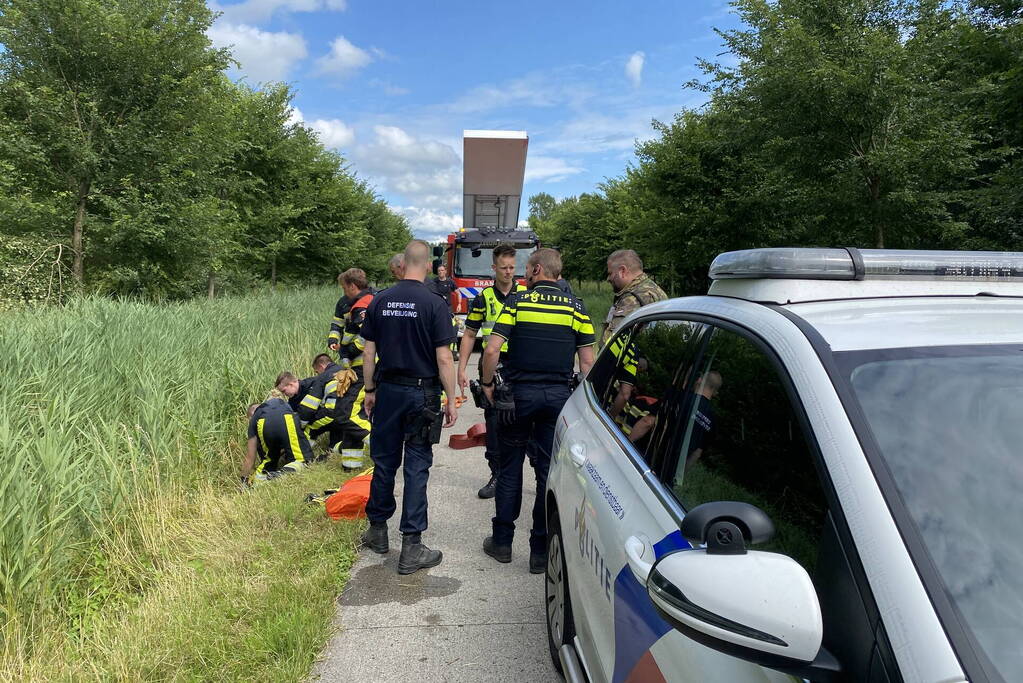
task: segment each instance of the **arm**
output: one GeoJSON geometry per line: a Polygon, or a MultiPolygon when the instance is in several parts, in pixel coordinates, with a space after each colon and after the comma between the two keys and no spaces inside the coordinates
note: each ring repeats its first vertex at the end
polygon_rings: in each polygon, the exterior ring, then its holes
{"type": "Polygon", "coordinates": [[[363,358],[364,387],[366,391],[363,405],[365,409],[367,417],[371,417],[375,402],[376,395],[375,393],[376,387],[374,378],[376,354],[376,345],[374,341],[366,340],[363,358]]]}
{"type": "Polygon", "coordinates": [[[457,409],[455,405],[455,372],[454,363],[450,347],[447,345],[436,347],[435,352],[440,380],[448,399],[446,403],[444,427],[451,427],[457,419],[457,409]]]}
{"type": "Polygon", "coordinates": [[[493,382],[500,355],[500,349],[503,344],[504,338],[500,335],[492,332],[490,336],[491,341],[484,350],[483,363],[480,380],[481,384],[491,384],[491,386],[483,386],[484,393],[487,397],[488,401],[493,402],[493,395],[494,387],[491,383],[493,382]]]}
{"type": "Polygon", "coordinates": [[[458,384],[464,396],[464,391],[468,384],[466,373],[467,365],[475,343],[476,332],[473,328],[466,327],[459,347],[459,358],[457,376],[458,384]]]}
{"type": "Polygon", "coordinates": [[[619,389],[609,413],[612,418],[616,418],[621,412],[632,395],[634,388],[632,384],[623,382],[619,382],[619,389]]]}
{"type": "Polygon", "coordinates": [[[583,376],[586,376],[592,367],[594,360],[593,345],[589,345],[577,348],[580,371],[583,376]]]}
{"type": "Polygon", "coordinates": [[[243,480],[247,480],[255,466],[256,456],[257,458],[257,441],[256,437],[249,437],[247,444],[247,449],[246,456],[243,462],[240,475],[243,480]]]}

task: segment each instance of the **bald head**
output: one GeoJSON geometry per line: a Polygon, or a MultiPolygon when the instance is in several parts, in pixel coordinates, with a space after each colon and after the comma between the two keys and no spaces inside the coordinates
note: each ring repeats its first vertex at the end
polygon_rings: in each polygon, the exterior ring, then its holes
{"type": "Polygon", "coordinates": [[[412,279],[424,280],[430,269],[432,256],[430,246],[425,242],[421,240],[412,240],[407,245],[404,252],[404,262],[405,278],[412,279]]]}

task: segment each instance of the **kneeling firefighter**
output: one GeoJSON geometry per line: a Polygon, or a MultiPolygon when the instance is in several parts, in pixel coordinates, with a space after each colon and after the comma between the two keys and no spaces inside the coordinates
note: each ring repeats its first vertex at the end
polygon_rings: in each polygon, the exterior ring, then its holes
{"type": "Polygon", "coordinates": [[[299,471],[312,457],[311,445],[299,425],[299,419],[288,403],[288,399],[298,393],[299,379],[289,372],[282,372],[275,383],[275,388],[263,403],[250,405],[248,411],[249,417],[247,451],[240,474],[243,487],[248,484],[251,476],[258,480],[271,479],[285,473],[299,471]]]}

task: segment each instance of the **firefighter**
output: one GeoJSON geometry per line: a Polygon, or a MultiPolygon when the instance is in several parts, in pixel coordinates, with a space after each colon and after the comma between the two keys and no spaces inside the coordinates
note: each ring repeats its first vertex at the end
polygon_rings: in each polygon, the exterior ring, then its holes
{"type": "MultiPolygon", "coordinates": [[[[323,433],[329,433],[328,451],[337,451],[342,440],[342,429],[334,418],[336,396],[333,392],[334,387],[332,383],[337,374],[346,371],[343,366],[335,362],[326,354],[318,354],[313,361],[314,376],[301,382],[310,382],[295,409],[302,423],[305,435],[312,443],[323,433]]],[[[293,406],[298,394],[290,400],[293,406]]]]}
{"type": "MultiPolygon", "coordinates": [[[[492,268],[494,272],[494,284],[487,287],[473,299],[467,316],[459,353],[458,382],[463,392],[468,384],[466,369],[478,333],[482,335],[482,343],[485,350],[490,335],[507,298],[512,292],[525,291],[525,287],[515,282],[516,250],[510,245],[502,244],[493,249],[492,268]]],[[[497,434],[499,426],[493,408],[485,407],[484,412],[486,427],[486,443],[485,454],[491,473],[488,481],[477,493],[479,498],[488,499],[494,497],[497,478],[498,449],[497,434]]],[[[506,359],[508,346],[506,340],[502,343],[499,364],[506,359]]],[[[483,357],[481,353],[480,368],[483,357]]]]}
{"type": "Polygon", "coordinates": [[[502,348],[492,340],[485,350],[480,382],[488,399],[499,413],[499,461],[492,535],[483,542],[483,551],[500,563],[510,562],[515,523],[521,508],[524,458],[528,447],[532,453],[537,493],[533,507],[529,567],[530,573],[543,573],[547,560],[547,535],[544,494],[558,414],[570,396],[577,355],[581,373],[586,374],[593,363],[594,329],[581,301],[563,292],[556,284],[562,269],[560,254],[554,249],[542,248],[532,254],[526,264],[528,291],[513,293],[507,300],[490,336],[507,341],[507,357],[502,370],[503,385],[500,392],[495,391],[496,372],[502,348]]]}
{"type": "Polygon", "coordinates": [[[278,377],[271,395],[263,403],[250,405],[248,411],[249,417],[247,451],[240,473],[242,485],[247,485],[252,476],[257,480],[268,480],[286,473],[298,471],[312,458],[312,450],[308,440],[300,427],[298,417],[288,404],[288,399],[298,393],[299,379],[289,372],[282,372],[278,377]]]}
{"type": "Polygon", "coordinates": [[[342,464],[346,471],[361,469],[368,451],[371,426],[364,410],[364,378],[363,371],[365,342],[360,332],[367,308],[374,296],[368,285],[367,277],[363,269],[351,268],[342,273],[341,279],[346,298],[351,302],[344,316],[342,334],[337,350],[341,365],[326,382],[324,389],[324,402],[311,426],[320,429],[332,424],[339,437],[342,464]]]}

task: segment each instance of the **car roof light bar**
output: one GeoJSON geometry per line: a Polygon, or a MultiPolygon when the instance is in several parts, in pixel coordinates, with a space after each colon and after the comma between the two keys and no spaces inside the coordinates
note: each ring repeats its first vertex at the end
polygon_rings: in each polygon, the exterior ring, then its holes
{"type": "Polygon", "coordinates": [[[763,248],[722,253],[712,262],[709,274],[712,280],[743,279],[882,280],[887,279],[910,280],[1023,281],[1023,253],[1013,252],[894,250],[839,248],[763,248]]]}

